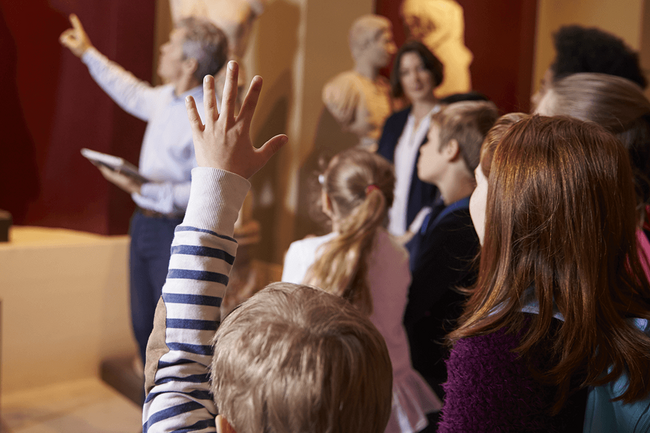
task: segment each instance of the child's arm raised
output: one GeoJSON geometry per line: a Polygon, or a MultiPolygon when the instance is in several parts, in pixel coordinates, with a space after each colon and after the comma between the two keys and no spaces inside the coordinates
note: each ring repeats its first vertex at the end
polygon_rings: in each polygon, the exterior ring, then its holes
{"type": "Polygon", "coordinates": [[[193,135],[198,167],[192,171],[192,186],[186,215],[182,224],[177,227],[173,243],[168,275],[156,313],[154,328],[148,344],[145,377],[146,399],[143,409],[143,432],[164,432],[188,429],[214,433],[216,410],[210,390],[208,375],[212,358],[212,339],[220,321],[220,306],[227,284],[237,245],[232,236],[237,215],[250,185],[246,179],[259,170],[288,139],[283,135],[275,136],[259,149],[252,147],[249,130],[262,84],[261,77],[254,77],[238,117],[234,113],[238,68],[236,63],[230,61],[227,72],[221,114],[217,112],[213,78],[208,76],[204,82],[205,126],[200,120],[193,100],[188,98],[187,107],[193,135]]]}
{"type": "Polygon", "coordinates": [[[260,169],[280,147],[286,143],[287,138],[284,134],[278,135],[269,140],[259,150],[253,147],[250,138],[250,126],[262,86],[262,77],[256,76],[252,79],[251,84],[238,115],[234,113],[237,95],[237,86],[238,66],[236,62],[230,61],[227,66],[227,71],[221,107],[221,115],[217,110],[214,82],[213,77],[208,75],[204,80],[204,102],[206,125],[202,124],[192,97],[188,97],[186,101],[188,116],[190,120],[198,167],[210,167],[225,170],[239,175],[247,179],[260,169]]]}

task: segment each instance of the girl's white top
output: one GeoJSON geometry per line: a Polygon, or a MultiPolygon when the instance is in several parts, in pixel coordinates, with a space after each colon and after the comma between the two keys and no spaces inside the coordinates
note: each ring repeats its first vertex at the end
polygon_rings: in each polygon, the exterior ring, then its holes
{"type": "MultiPolygon", "coordinates": [[[[368,263],[368,277],[373,303],[373,312],[370,319],[385,339],[393,368],[393,403],[392,412],[386,432],[416,433],[427,425],[426,413],[439,411],[442,406],[441,402],[422,377],[412,368],[407,337],[402,321],[408,297],[408,290],[411,279],[407,251],[400,245],[385,230],[379,229],[368,263]]],[[[319,247],[335,237],[336,232],[323,236],[304,239],[291,244],[285,258],[282,281],[302,284],[308,270],[320,254],[319,247]]]]}

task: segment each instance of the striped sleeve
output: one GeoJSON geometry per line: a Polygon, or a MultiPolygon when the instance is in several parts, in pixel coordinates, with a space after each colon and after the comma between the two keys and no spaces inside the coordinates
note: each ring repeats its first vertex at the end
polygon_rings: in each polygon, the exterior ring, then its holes
{"type": "Polygon", "coordinates": [[[158,304],[153,331],[148,343],[145,373],[145,390],[147,394],[143,408],[143,432],[215,432],[215,417],[217,413],[209,385],[209,372],[212,356],[211,342],[220,320],[220,307],[236,252],[237,244],[233,238],[234,224],[250,184],[240,176],[217,169],[195,168],[192,172],[192,184],[187,212],[182,224],[177,227],[172,245],[169,269],[162,296],[158,304]]]}

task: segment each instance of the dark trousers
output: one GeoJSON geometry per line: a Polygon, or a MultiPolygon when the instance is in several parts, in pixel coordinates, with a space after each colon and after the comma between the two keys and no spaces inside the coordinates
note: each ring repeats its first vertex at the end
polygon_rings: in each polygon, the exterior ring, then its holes
{"type": "Polygon", "coordinates": [[[131,220],[130,231],[131,238],[130,249],[130,290],[131,316],[133,329],[139,348],[143,363],[145,362],[146,345],[153,326],[153,320],[156,306],[161,294],[166,277],[169,263],[171,246],[175,228],[183,220],[178,218],[149,217],[136,210],[131,220]]]}

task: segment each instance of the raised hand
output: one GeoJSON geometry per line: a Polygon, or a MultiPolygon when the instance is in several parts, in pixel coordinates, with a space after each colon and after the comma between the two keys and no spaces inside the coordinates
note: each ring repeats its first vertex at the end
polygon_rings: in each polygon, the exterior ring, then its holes
{"type": "Polygon", "coordinates": [[[287,136],[283,134],[273,137],[258,149],[253,147],[250,137],[250,127],[262,86],[262,80],[261,76],[254,76],[239,113],[235,117],[235,107],[237,96],[238,64],[234,61],[230,61],[227,66],[226,76],[221,106],[221,115],[217,109],[214,78],[208,75],[203,81],[204,98],[205,126],[201,122],[194,99],[189,95],[186,99],[186,106],[191,127],[198,166],[218,168],[237,174],[245,178],[249,178],[267,163],[273,154],[279,150],[288,140],[287,136]]]}
{"type": "Polygon", "coordinates": [[[87,49],[93,45],[92,44],[79,19],[75,14],[71,14],[69,17],[71,23],[73,27],[64,31],[59,38],[60,43],[70,49],[77,57],[81,57],[87,49]]]}

